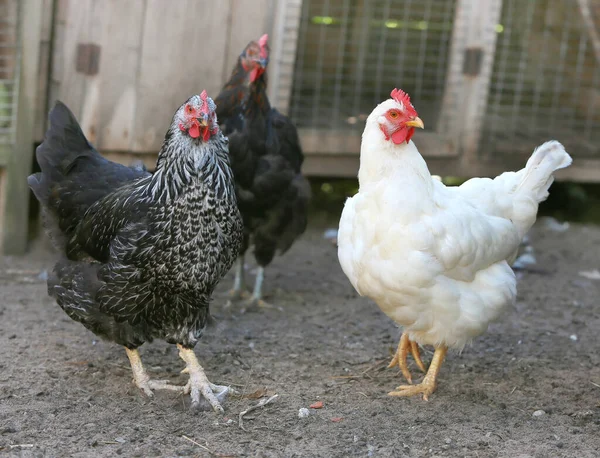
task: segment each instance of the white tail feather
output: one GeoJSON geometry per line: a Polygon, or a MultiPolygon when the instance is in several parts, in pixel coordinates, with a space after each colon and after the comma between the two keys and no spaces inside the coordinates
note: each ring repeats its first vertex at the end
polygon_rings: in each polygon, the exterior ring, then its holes
{"type": "Polygon", "coordinates": [[[538,202],[544,201],[548,196],[548,190],[554,181],[553,172],[559,169],[566,168],[572,163],[572,159],[560,142],[552,140],[547,142],[536,148],[523,170],[524,173],[516,191],[526,190],[533,193],[538,202]]]}

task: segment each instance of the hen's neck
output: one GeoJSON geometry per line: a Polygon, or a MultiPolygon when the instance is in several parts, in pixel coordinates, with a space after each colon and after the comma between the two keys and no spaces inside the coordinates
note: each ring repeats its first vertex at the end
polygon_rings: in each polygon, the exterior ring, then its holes
{"type": "Polygon", "coordinates": [[[384,140],[382,133],[377,125],[373,125],[366,128],[362,138],[360,158],[360,167],[358,176],[360,187],[370,186],[384,181],[395,187],[401,187],[408,186],[429,191],[432,187],[432,177],[424,160],[413,142],[397,145],[390,141],[384,140]]]}
{"type": "Polygon", "coordinates": [[[159,154],[156,170],[152,176],[149,185],[149,189],[152,195],[161,200],[168,201],[174,200],[183,193],[195,187],[211,187],[218,198],[229,198],[234,196],[233,185],[233,176],[230,168],[226,138],[219,132],[207,142],[196,143],[187,138],[176,134],[167,136],[159,154]]]}

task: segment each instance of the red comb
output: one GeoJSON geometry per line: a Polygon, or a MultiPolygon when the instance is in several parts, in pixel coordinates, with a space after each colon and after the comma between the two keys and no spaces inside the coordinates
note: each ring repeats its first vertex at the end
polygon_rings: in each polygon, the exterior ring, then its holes
{"type": "Polygon", "coordinates": [[[263,37],[262,35],[258,41],[258,42],[261,48],[264,48],[268,43],[268,34],[264,34],[263,37]]]}
{"type": "Polygon", "coordinates": [[[200,97],[203,103],[202,105],[201,112],[206,114],[209,113],[208,95],[207,94],[206,90],[203,90],[201,94],[200,93],[200,97]]]}
{"type": "Polygon", "coordinates": [[[400,89],[394,88],[391,93],[391,97],[397,102],[403,105],[405,110],[408,114],[413,116],[417,116],[416,110],[414,108],[407,93],[400,89]]]}

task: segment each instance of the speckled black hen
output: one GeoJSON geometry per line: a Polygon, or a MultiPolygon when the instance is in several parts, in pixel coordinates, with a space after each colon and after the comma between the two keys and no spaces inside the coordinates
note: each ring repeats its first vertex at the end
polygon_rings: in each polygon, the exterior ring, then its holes
{"type": "Polygon", "coordinates": [[[47,232],[62,255],[48,281],[48,291],[68,315],[99,336],[125,346],[132,368],[136,385],[150,396],[153,389],[167,389],[190,392],[194,409],[200,405],[200,393],[217,412],[229,388],[210,384],[192,351],[209,319],[209,303],[213,290],[235,261],[243,239],[243,224],[237,205],[228,153],[228,141],[218,128],[214,102],[205,93],[193,96],[177,110],[163,142],[154,175],[139,167],[128,167],[105,160],[88,142],[74,116],[64,104],[58,102],[50,113],[48,130],[44,141],[36,150],[41,172],[30,176],[27,181],[41,204],[47,232]],[[177,345],[190,379],[185,387],[174,386],[162,381],[149,380],[136,348],[155,337],[177,345]]]}
{"type": "Polygon", "coordinates": [[[310,187],[307,180],[301,174],[303,156],[296,128],[290,119],[271,107],[266,92],[267,82],[265,73],[269,58],[268,35],[263,35],[259,40],[250,42],[241,54],[229,80],[217,98],[217,112],[222,130],[229,137],[231,165],[234,173],[239,206],[244,220],[244,241],[236,267],[236,275],[232,297],[245,296],[245,287],[243,277],[244,255],[250,244],[254,246],[254,255],[258,264],[258,269],[253,293],[249,302],[261,306],[267,305],[262,299],[262,288],[264,269],[272,260],[277,250],[283,254],[306,229],[310,187]]]}

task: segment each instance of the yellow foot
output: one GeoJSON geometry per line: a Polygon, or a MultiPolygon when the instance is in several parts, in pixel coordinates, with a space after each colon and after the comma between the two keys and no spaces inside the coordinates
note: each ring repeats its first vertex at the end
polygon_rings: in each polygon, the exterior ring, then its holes
{"type": "Polygon", "coordinates": [[[435,380],[429,380],[425,379],[422,383],[415,385],[401,385],[397,387],[393,392],[387,393],[391,396],[400,397],[407,397],[422,394],[423,396],[423,400],[428,401],[428,397],[434,392],[436,388],[436,384],[435,380]]]}
{"type": "MultiPolygon", "coordinates": [[[[439,371],[447,352],[447,348],[445,346],[441,346],[436,349],[425,377],[421,383],[417,385],[400,385],[393,392],[387,393],[391,396],[400,397],[406,397],[421,394],[423,395],[423,399],[427,401],[430,395],[435,391],[437,383],[437,378],[439,371]]],[[[401,339],[401,343],[404,336],[404,334],[401,339]]]]}
{"type": "Polygon", "coordinates": [[[412,377],[408,368],[407,359],[408,352],[410,351],[417,365],[421,371],[426,372],[426,368],[420,356],[420,351],[417,343],[409,339],[408,335],[403,333],[399,342],[397,350],[392,360],[388,366],[389,369],[397,365],[400,369],[403,375],[410,385],[412,382],[412,377]]]}

